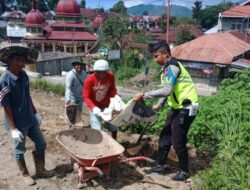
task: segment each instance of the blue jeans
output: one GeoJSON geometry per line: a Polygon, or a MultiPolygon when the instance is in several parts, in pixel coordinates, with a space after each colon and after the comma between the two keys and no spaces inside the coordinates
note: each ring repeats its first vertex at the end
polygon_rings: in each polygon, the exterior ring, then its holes
{"type": "MultiPolygon", "coordinates": [[[[96,116],[91,110],[90,112],[90,125],[92,129],[94,129],[101,130],[102,126],[101,120],[102,121],[101,117],[96,116]]],[[[103,126],[105,128],[109,131],[112,132],[117,131],[117,127],[114,126],[109,123],[105,122],[103,126]]]]}
{"type": "Polygon", "coordinates": [[[41,154],[43,154],[46,148],[46,143],[45,141],[42,133],[41,130],[38,125],[34,125],[34,126],[24,129],[20,130],[22,133],[24,137],[23,141],[21,142],[18,141],[13,139],[13,153],[16,160],[20,160],[20,159],[24,158],[24,153],[26,152],[25,141],[26,143],[26,138],[27,136],[34,142],[35,146],[35,151],[34,151],[36,155],[41,154]]]}
{"type": "Polygon", "coordinates": [[[10,131],[7,120],[6,121],[6,117],[5,119],[4,117],[3,126],[4,133],[8,133],[10,131]]]}

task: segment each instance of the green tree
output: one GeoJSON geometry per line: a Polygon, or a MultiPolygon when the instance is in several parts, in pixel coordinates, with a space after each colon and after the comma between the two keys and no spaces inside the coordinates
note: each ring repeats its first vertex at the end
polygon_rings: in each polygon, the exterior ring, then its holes
{"type": "Polygon", "coordinates": [[[129,22],[127,18],[126,17],[116,16],[110,16],[102,25],[102,29],[101,29],[105,39],[106,39],[106,41],[111,47],[112,48],[121,48],[121,46],[123,38],[124,35],[128,34],[128,30],[129,22]]]}
{"type": "Polygon", "coordinates": [[[221,4],[214,6],[208,7],[203,10],[202,9],[201,24],[202,28],[208,29],[216,25],[218,21],[218,17],[219,13],[224,11],[227,10],[233,6],[233,4],[229,2],[230,3],[221,4]]]}
{"type": "Polygon", "coordinates": [[[183,30],[178,31],[176,35],[176,38],[175,45],[179,45],[192,40],[195,39],[195,36],[193,35],[192,34],[189,30],[185,29],[181,29],[183,30]]]}
{"type": "Polygon", "coordinates": [[[172,20],[171,25],[172,26],[174,27],[182,24],[191,24],[196,25],[197,24],[195,20],[191,18],[185,17],[182,17],[178,18],[174,19],[176,20],[172,20]]]}
{"type": "Polygon", "coordinates": [[[80,7],[82,8],[86,8],[86,1],[85,0],[81,0],[80,3],[80,7]]]}
{"type": "Polygon", "coordinates": [[[38,9],[42,12],[47,12],[48,11],[48,7],[45,2],[44,0],[36,0],[36,4],[38,9]]]}
{"type": "Polygon", "coordinates": [[[27,13],[31,10],[32,6],[32,3],[36,3],[35,2],[28,0],[23,0],[18,2],[17,3],[17,7],[18,9],[23,11],[23,12],[27,13]]]}
{"type": "Polygon", "coordinates": [[[48,1],[48,5],[50,9],[50,10],[54,10],[57,4],[57,0],[48,0],[47,3],[48,1]]]}
{"type": "MultiPolygon", "coordinates": [[[[164,31],[166,31],[166,26],[167,20],[166,19],[166,15],[162,15],[160,19],[159,18],[158,26],[164,31]]],[[[177,19],[177,18],[173,16],[174,17],[170,17],[170,26],[173,26],[177,19]]]]}
{"type": "Polygon", "coordinates": [[[1,0],[0,3],[0,8],[1,8],[0,12],[2,13],[6,11],[6,6],[4,2],[4,1],[1,0]]]}
{"type": "Polygon", "coordinates": [[[198,0],[194,2],[194,7],[192,9],[193,13],[192,18],[196,20],[197,24],[200,25],[201,21],[202,12],[201,10],[202,6],[202,2],[198,0]]]}
{"type": "Polygon", "coordinates": [[[144,31],[140,30],[138,31],[136,31],[135,40],[136,43],[145,43],[145,44],[149,43],[152,39],[150,35],[146,35],[144,31]]]}
{"type": "Polygon", "coordinates": [[[119,1],[115,4],[114,5],[110,10],[110,12],[114,12],[118,13],[122,15],[127,15],[127,8],[125,6],[123,1],[119,1]]]}

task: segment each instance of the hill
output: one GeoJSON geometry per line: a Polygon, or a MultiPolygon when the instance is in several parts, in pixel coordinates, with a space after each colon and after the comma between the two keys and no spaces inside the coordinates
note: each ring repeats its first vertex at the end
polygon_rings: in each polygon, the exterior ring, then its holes
{"type": "MultiPolygon", "coordinates": [[[[144,11],[147,11],[149,16],[160,16],[166,13],[166,7],[162,5],[156,5],[150,4],[144,5],[146,4],[142,4],[128,8],[127,12],[130,14],[138,16],[142,15],[144,11]]],[[[171,16],[180,17],[191,17],[192,15],[192,10],[186,7],[178,5],[172,5],[171,8],[170,13],[171,11],[171,16]]]]}

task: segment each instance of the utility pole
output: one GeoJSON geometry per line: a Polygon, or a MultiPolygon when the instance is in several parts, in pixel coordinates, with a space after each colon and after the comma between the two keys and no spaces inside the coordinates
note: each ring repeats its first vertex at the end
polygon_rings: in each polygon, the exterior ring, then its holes
{"type": "Polygon", "coordinates": [[[167,22],[166,25],[167,23],[166,28],[166,39],[167,43],[169,43],[169,39],[170,27],[170,0],[166,0],[166,4],[167,8],[166,11],[167,9],[167,22]]]}

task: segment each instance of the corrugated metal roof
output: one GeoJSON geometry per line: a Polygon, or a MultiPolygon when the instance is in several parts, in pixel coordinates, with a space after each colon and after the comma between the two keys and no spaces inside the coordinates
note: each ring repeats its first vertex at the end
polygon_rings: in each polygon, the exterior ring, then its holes
{"type": "Polygon", "coordinates": [[[213,27],[204,32],[206,34],[211,34],[219,32],[218,31],[218,25],[217,25],[213,27]]]}
{"type": "Polygon", "coordinates": [[[232,62],[232,66],[234,67],[241,68],[250,68],[250,60],[243,59],[239,59],[239,60],[232,62]]]}
{"type": "Polygon", "coordinates": [[[247,33],[243,33],[239,31],[235,30],[231,30],[233,31],[229,31],[229,33],[240,39],[249,44],[250,44],[250,37],[247,33]]]}
{"type": "Polygon", "coordinates": [[[245,1],[240,4],[241,6],[250,5],[250,0],[246,0],[248,1],[245,1]]]}
{"type": "Polygon", "coordinates": [[[246,5],[244,6],[236,6],[230,9],[225,11],[222,13],[222,17],[243,17],[250,16],[250,5],[246,5]]]}
{"type": "Polygon", "coordinates": [[[212,63],[219,64],[232,64],[233,58],[239,56],[245,52],[250,50],[250,45],[246,43],[240,39],[231,34],[227,32],[228,33],[219,33],[207,35],[202,36],[193,40],[183,44],[176,47],[172,50],[172,55],[178,59],[182,60],[191,61],[196,61],[212,63]]]}

